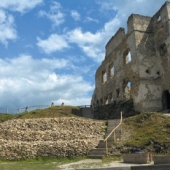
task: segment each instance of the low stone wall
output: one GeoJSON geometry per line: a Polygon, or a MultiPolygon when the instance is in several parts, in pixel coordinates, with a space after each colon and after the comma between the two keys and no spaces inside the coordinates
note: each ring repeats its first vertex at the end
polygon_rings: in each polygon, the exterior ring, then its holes
{"type": "Polygon", "coordinates": [[[128,163],[139,164],[146,164],[148,160],[148,154],[144,153],[130,153],[126,154],[123,154],[123,159],[124,163],[128,163]]]}
{"type": "Polygon", "coordinates": [[[162,164],[170,164],[170,156],[169,155],[166,155],[162,156],[154,156],[153,159],[155,165],[162,164]]]}
{"type": "Polygon", "coordinates": [[[13,160],[27,158],[34,158],[39,156],[58,157],[74,157],[87,155],[88,152],[97,145],[99,140],[103,139],[104,132],[102,131],[102,127],[105,123],[101,121],[94,121],[89,119],[75,118],[70,118],[64,117],[66,118],[52,118],[30,119],[21,119],[11,120],[0,124],[0,159],[4,159],[13,160]]]}

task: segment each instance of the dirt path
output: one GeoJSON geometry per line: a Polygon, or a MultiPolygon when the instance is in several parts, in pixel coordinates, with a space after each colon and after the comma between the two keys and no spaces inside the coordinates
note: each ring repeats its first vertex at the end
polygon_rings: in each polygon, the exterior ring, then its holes
{"type": "MultiPolygon", "coordinates": [[[[101,167],[105,168],[104,167],[110,168],[108,167],[127,167],[136,166],[139,164],[128,164],[124,163],[121,161],[114,161],[106,163],[102,163],[102,160],[100,159],[85,159],[87,160],[82,160],[74,163],[74,162],[72,163],[61,165],[57,167],[61,169],[59,170],[73,170],[81,168],[103,168],[101,167]]],[[[140,166],[145,165],[147,164],[140,164],[140,166]]]]}

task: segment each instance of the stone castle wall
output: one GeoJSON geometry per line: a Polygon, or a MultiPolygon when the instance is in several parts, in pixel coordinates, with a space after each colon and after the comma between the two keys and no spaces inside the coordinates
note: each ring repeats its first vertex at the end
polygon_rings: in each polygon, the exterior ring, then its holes
{"type": "Polygon", "coordinates": [[[169,77],[170,73],[170,9],[170,3],[167,1],[153,17],[142,16],[137,14],[132,14],[129,18],[127,22],[127,32],[125,35],[124,29],[120,28],[117,32],[109,41],[106,46],[106,56],[104,60],[96,72],[95,79],[96,80],[94,93],[92,97],[92,106],[95,107],[99,105],[103,105],[118,101],[126,100],[128,95],[134,100],[134,106],[136,111],[159,111],[165,109],[170,109],[170,81],[169,77]],[[114,74],[111,75],[111,67],[112,65],[114,68],[114,74]],[[128,91],[131,94],[127,94],[128,91]]]}
{"type": "Polygon", "coordinates": [[[28,158],[43,157],[60,157],[58,158],[66,157],[70,157],[85,156],[93,148],[97,145],[100,139],[103,139],[104,132],[101,126],[104,126],[104,122],[98,121],[94,121],[89,119],[73,118],[51,118],[29,119],[21,119],[11,120],[0,124],[0,159],[5,159],[12,160],[28,158]]]}

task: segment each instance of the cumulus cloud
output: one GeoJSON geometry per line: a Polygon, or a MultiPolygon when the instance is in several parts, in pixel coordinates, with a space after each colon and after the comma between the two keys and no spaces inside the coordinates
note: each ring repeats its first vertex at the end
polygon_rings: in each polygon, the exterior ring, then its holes
{"type": "Polygon", "coordinates": [[[38,41],[37,44],[44,52],[49,54],[50,53],[63,50],[65,48],[69,48],[69,46],[67,42],[63,36],[59,36],[58,34],[52,34],[52,36],[51,34],[49,38],[48,36],[48,39],[43,40],[38,37],[37,40],[38,41]]]}
{"type": "Polygon", "coordinates": [[[104,25],[104,28],[95,33],[92,33],[88,31],[84,32],[83,32],[81,28],[77,28],[73,30],[69,31],[64,35],[53,34],[46,39],[42,40],[40,38],[36,39],[38,40],[37,45],[46,53],[53,53],[62,49],[67,48],[73,43],[77,45],[87,56],[91,58],[95,61],[100,62],[102,61],[104,57],[105,49],[103,48],[103,44],[105,45],[110,37],[112,36],[114,30],[115,32],[116,30],[120,24],[119,20],[116,18],[114,18],[114,19],[104,25]]]}
{"type": "Polygon", "coordinates": [[[31,9],[38,5],[39,4],[40,4],[44,1],[42,0],[28,0],[30,1],[26,0],[2,0],[0,3],[0,8],[7,9],[9,10],[21,12],[21,13],[31,9]]]}
{"type": "Polygon", "coordinates": [[[79,13],[77,11],[73,10],[71,11],[71,15],[74,19],[75,20],[77,21],[81,19],[79,18],[81,18],[79,13]]]}
{"type": "Polygon", "coordinates": [[[93,59],[93,60],[97,62],[101,62],[104,59],[105,55],[105,49],[104,47],[113,34],[114,31],[115,33],[117,29],[120,25],[120,20],[119,22],[118,18],[114,18],[114,19],[108,22],[104,25],[103,29],[96,31],[98,32],[93,33],[88,31],[84,32],[83,32],[81,28],[77,28],[67,33],[68,36],[67,37],[69,42],[77,44],[77,46],[81,48],[84,53],[89,57],[93,59]]]}
{"type": "Polygon", "coordinates": [[[13,16],[9,14],[2,10],[0,10],[0,42],[6,45],[7,45],[9,39],[10,40],[15,40],[17,37],[17,33],[14,27],[15,27],[14,24],[14,20],[13,16]]]}
{"type": "Polygon", "coordinates": [[[0,95],[2,100],[0,104],[0,107],[10,106],[15,108],[25,106],[30,106],[34,105],[45,104],[50,105],[52,101],[55,102],[56,105],[61,104],[61,101],[71,105],[81,105],[83,100],[84,104],[89,104],[90,99],[87,94],[93,90],[93,86],[88,83],[89,82],[84,81],[82,77],[77,75],[63,74],[57,74],[66,67],[70,67],[70,62],[66,60],[62,59],[49,59],[45,58],[39,59],[34,59],[30,56],[26,55],[22,55],[18,57],[13,59],[0,59],[0,95]]]}
{"type": "Polygon", "coordinates": [[[52,4],[49,11],[48,12],[44,11],[43,10],[39,11],[39,16],[41,17],[45,17],[51,20],[53,24],[54,27],[58,26],[64,22],[65,21],[64,19],[64,15],[65,17],[64,13],[61,12],[61,5],[57,2],[52,2],[52,4]]]}
{"type": "Polygon", "coordinates": [[[122,1],[116,1],[114,2],[111,0],[102,1],[104,0],[98,0],[100,1],[95,1],[100,5],[102,14],[105,11],[110,10],[115,11],[115,14],[112,19],[105,23],[102,29],[99,30],[94,33],[88,31],[84,32],[79,28],[77,28],[68,32],[68,41],[72,43],[76,43],[84,52],[87,56],[91,57],[94,61],[101,62],[104,58],[105,49],[104,47],[111,37],[115,34],[119,27],[123,27],[126,29],[127,24],[127,20],[131,13],[135,13],[143,15],[147,15],[151,16],[155,14],[155,13],[165,1],[165,0],[156,1],[152,0],[151,1],[145,0],[139,1],[141,0],[137,0],[129,2],[129,0],[124,0],[123,4],[122,1]],[[148,9],[150,10],[145,10],[148,9]]]}
{"type": "Polygon", "coordinates": [[[33,8],[37,5],[43,2],[43,0],[21,0],[23,1],[19,0],[12,1],[8,0],[4,0],[0,2],[0,42],[6,46],[8,45],[8,41],[11,40],[15,40],[17,37],[17,32],[15,28],[15,24],[14,17],[10,14],[7,12],[11,11],[15,11],[23,13],[24,12],[29,10],[33,8]]]}

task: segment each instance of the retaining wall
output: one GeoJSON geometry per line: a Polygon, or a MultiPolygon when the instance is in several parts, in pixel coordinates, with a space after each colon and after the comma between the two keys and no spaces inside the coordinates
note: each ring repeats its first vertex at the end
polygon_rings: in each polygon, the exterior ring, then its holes
{"type": "Polygon", "coordinates": [[[0,159],[4,159],[13,160],[27,158],[32,158],[44,156],[45,157],[71,157],[84,156],[88,154],[88,152],[98,144],[99,140],[103,139],[104,132],[102,131],[102,127],[105,123],[102,121],[95,121],[88,119],[64,117],[65,118],[52,118],[30,119],[23,119],[11,120],[0,124],[0,159]]]}
{"type": "Polygon", "coordinates": [[[139,164],[146,164],[148,160],[148,154],[144,153],[136,153],[132,154],[134,153],[130,153],[128,154],[123,154],[123,159],[124,163],[128,163],[139,164]]]}
{"type": "Polygon", "coordinates": [[[170,164],[170,156],[164,155],[166,156],[155,156],[153,157],[154,163],[155,165],[160,164],[170,164]]]}

